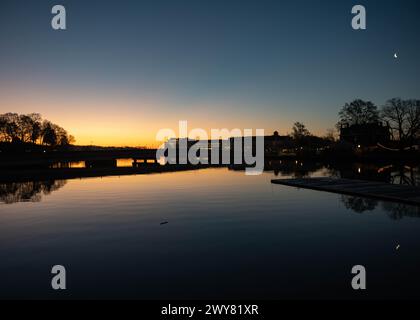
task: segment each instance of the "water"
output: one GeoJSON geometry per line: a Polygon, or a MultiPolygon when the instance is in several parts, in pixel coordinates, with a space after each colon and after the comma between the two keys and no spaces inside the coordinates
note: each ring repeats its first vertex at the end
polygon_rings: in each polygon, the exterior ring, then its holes
{"type": "MultiPolygon", "coordinates": [[[[319,298],[385,298],[420,297],[420,275],[417,270],[420,263],[420,212],[419,208],[270,184],[270,179],[293,175],[289,171],[267,172],[260,176],[245,176],[243,172],[221,168],[172,173],[19,184],[0,184],[0,298],[128,298],[151,299],[212,299],[245,298],[250,299],[319,298]],[[67,291],[51,291],[51,267],[58,264],[65,265],[67,272],[67,291]],[[364,265],[367,270],[367,291],[357,292],[351,289],[351,270],[354,265],[364,265]]],[[[320,176],[337,175],[331,168],[317,167],[303,175],[320,176]]],[[[356,165],[353,171],[358,175],[360,170],[356,165]]]]}

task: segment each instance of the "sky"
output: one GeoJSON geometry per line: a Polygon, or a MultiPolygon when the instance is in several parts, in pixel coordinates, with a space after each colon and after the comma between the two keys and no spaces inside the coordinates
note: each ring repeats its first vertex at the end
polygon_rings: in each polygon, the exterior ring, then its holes
{"type": "Polygon", "coordinates": [[[302,0],[285,1],[277,0],[118,0],[54,0],[1,0],[0,5],[0,112],[30,113],[35,112],[67,129],[81,145],[156,146],[155,136],[160,129],[169,128],[177,131],[179,120],[187,120],[189,128],[265,129],[267,135],[276,130],[283,134],[289,133],[295,121],[303,122],[315,134],[322,135],[337,122],[339,109],[347,102],[359,98],[373,101],[380,106],[393,97],[420,98],[419,19],[420,2],[416,0],[368,0],[364,1],[302,0]],[[67,15],[67,30],[56,31],[51,28],[51,8],[57,4],[65,5],[67,15]],[[367,29],[355,31],[351,26],[351,8],[357,4],[365,5],[367,12],[367,29]]]}

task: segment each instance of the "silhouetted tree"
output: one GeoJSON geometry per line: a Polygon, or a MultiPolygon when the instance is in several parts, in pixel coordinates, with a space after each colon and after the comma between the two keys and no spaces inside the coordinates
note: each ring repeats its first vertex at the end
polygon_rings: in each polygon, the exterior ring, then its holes
{"type": "Polygon", "coordinates": [[[57,135],[52,123],[48,121],[44,121],[42,131],[42,143],[48,145],[53,146],[57,145],[57,135]]]}
{"type": "Polygon", "coordinates": [[[23,142],[29,142],[31,136],[32,124],[31,118],[27,115],[19,115],[18,122],[18,136],[20,141],[23,142]]]}
{"type": "Polygon", "coordinates": [[[69,139],[68,140],[69,144],[74,144],[76,141],[75,137],[73,135],[69,135],[69,139]]]}
{"type": "Polygon", "coordinates": [[[303,138],[311,135],[309,131],[304,124],[300,123],[301,122],[296,122],[293,127],[292,130],[292,136],[295,140],[299,140],[303,138]]]}
{"type": "Polygon", "coordinates": [[[8,113],[0,115],[0,142],[13,143],[21,142],[22,143],[32,143],[34,144],[39,143],[51,146],[65,146],[75,142],[74,137],[69,135],[65,129],[47,120],[43,121],[41,115],[37,113],[34,113],[25,115],[21,115],[14,113],[8,113]]]}
{"type": "Polygon", "coordinates": [[[7,132],[6,129],[7,123],[6,119],[2,116],[0,116],[0,142],[6,142],[8,138],[7,132]]]}
{"type": "Polygon", "coordinates": [[[394,140],[398,141],[401,149],[408,145],[413,145],[415,141],[420,135],[420,100],[403,100],[400,98],[394,98],[387,101],[387,103],[382,107],[381,114],[382,119],[387,122],[391,129],[392,136],[394,140]]]}
{"type": "Polygon", "coordinates": [[[35,143],[38,139],[40,135],[41,129],[41,115],[34,113],[26,115],[19,115],[18,120],[18,137],[21,142],[30,142],[35,143]]]}
{"type": "Polygon", "coordinates": [[[37,122],[33,123],[33,124],[31,136],[31,142],[35,144],[40,138],[41,137],[42,129],[42,124],[40,122],[37,122]]]}
{"type": "Polygon", "coordinates": [[[4,141],[7,142],[18,142],[20,141],[19,136],[19,115],[15,113],[8,113],[1,115],[2,122],[1,120],[1,122],[3,126],[2,130],[2,134],[4,137],[4,141]]]}
{"type": "Polygon", "coordinates": [[[338,128],[344,125],[356,125],[372,123],[377,123],[379,120],[379,113],[378,109],[376,105],[369,101],[365,101],[360,99],[358,99],[344,105],[339,113],[339,121],[337,125],[338,128]]]}
{"type": "Polygon", "coordinates": [[[30,142],[34,143],[35,144],[39,139],[41,135],[42,129],[42,118],[40,114],[36,113],[33,113],[28,115],[30,119],[30,142]]]}

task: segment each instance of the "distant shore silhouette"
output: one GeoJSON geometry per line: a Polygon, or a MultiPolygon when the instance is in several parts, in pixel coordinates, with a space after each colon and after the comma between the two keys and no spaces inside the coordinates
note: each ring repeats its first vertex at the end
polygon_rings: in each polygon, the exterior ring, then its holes
{"type": "MultiPolygon", "coordinates": [[[[391,161],[414,161],[420,158],[420,100],[413,99],[405,100],[398,98],[392,98],[380,110],[373,102],[357,99],[344,105],[339,112],[339,120],[335,129],[328,129],[326,136],[320,137],[312,134],[303,123],[299,122],[294,123],[291,134],[282,136],[277,131],[272,135],[266,136],[264,140],[264,155],[266,160],[297,159],[317,161],[341,161],[345,162],[354,161],[376,162],[391,161]]],[[[14,113],[0,114],[0,168],[49,168],[53,163],[61,161],[90,161],[94,163],[114,161],[119,158],[132,158],[134,163],[139,159],[146,164],[150,160],[156,160],[154,156],[156,149],[120,147],[74,146],[75,138],[60,126],[42,118],[40,114],[36,113],[21,115],[14,113]]],[[[191,141],[192,145],[199,141],[191,141]]],[[[231,142],[230,149],[234,148],[231,142]]]]}

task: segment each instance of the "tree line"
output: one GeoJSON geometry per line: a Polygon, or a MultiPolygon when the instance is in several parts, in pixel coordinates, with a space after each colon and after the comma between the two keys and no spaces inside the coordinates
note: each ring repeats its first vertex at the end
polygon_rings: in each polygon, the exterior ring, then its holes
{"type": "Polygon", "coordinates": [[[41,114],[35,113],[27,114],[7,113],[0,115],[0,142],[17,144],[20,143],[27,143],[51,146],[65,146],[75,143],[75,138],[64,129],[48,120],[42,118],[41,114]]]}
{"type": "MultiPolygon", "coordinates": [[[[390,131],[390,135],[392,140],[398,143],[401,148],[414,145],[420,138],[420,100],[414,99],[408,99],[394,98],[389,100],[380,108],[372,102],[358,99],[344,105],[339,112],[339,120],[336,126],[339,132],[343,126],[365,125],[382,123],[388,127],[390,131]]],[[[302,140],[303,138],[312,136],[304,124],[296,122],[293,127],[291,135],[295,140],[302,140]]],[[[334,141],[335,140],[333,130],[329,129],[324,139],[334,141]]]]}
{"type": "Polygon", "coordinates": [[[339,114],[340,120],[336,126],[340,127],[343,125],[361,125],[381,122],[385,124],[389,127],[392,140],[397,141],[401,147],[413,145],[420,137],[420,100],[414,99],[408,99],[394,98],[389,100],[380,108],[370,101],[366,101],[359,99],[346,104],[341,110],[339,114]]]}

